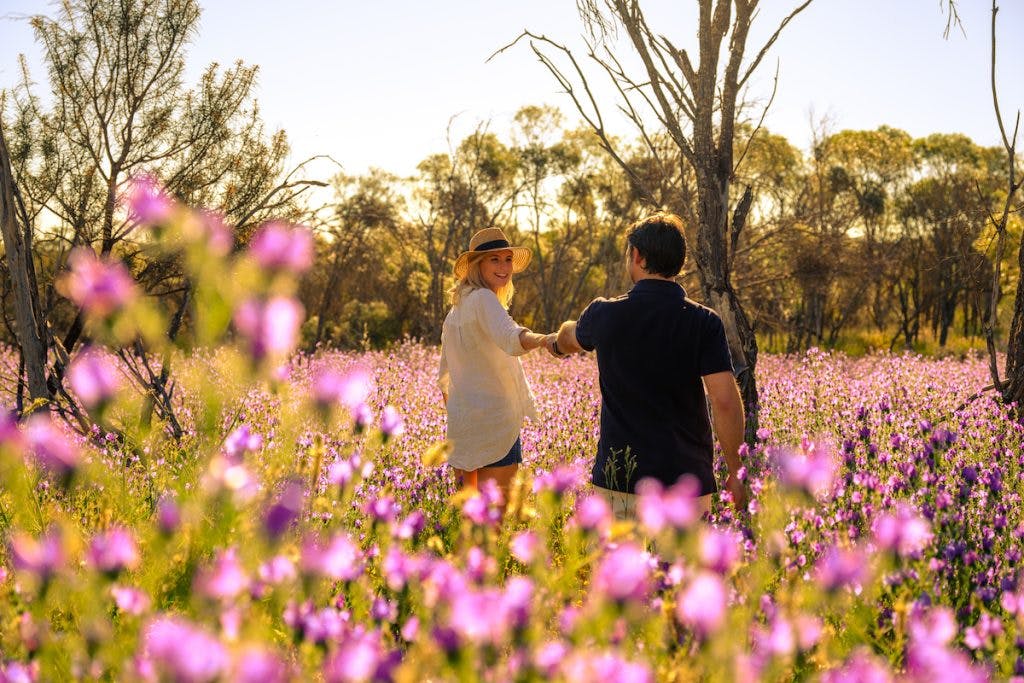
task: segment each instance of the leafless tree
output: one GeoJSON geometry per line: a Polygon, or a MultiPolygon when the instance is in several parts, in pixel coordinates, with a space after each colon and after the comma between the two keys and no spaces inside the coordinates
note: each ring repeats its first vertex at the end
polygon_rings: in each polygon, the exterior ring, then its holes
{"type": "MultiPolygon", "coordinates": [[[[637,129],[642,139],[650,142],[660,130],[668,133],[679,153],[678,158],[695,172],[697,189],[697,242],[694,252],[705,301],[719,313],[725,325],[737,375],[748,411],[747,436],[752,439],[757,427],[758,398],[755,373],[758,347],[755,335],[731,278],[732,260],[753,199],[749,186],[734,203],[732,185],[737,166],[745,152],[734,155],[735,129],[743,105],[741,93],[785,27],[812,2],[807,0],[796,5],[750,59],[747,42],[759,4],[758,0],[698,0],[696,63],[688,50],[677,47],[673,40],[649,24],[637,0],[578,0],[578,9],[589,32],[588,57],[601,68],[618,91],[618,107],[637,129]],[[609,45],[608,35],[623,30],[643,67],[632,75],[609,45]]],[[[526,30],[504,50],[527,38],[536,55],[564,89],[581,115],[600,138],[605,149],[624,169],[645,196],[652,199],[641,178],[620,153],[607,128],[601,110],[582,66],[566,46],[526,30]],[[567,59],[573,71],[566,73],[557,63],[567,59]],[[562,54],[557,61],[546,49],[562,54]]],[[[661,206],[685,215],[687,207],[661,206]]],[[[649,143],[652,154],[658,154],[657,145],[649,143]]]]}

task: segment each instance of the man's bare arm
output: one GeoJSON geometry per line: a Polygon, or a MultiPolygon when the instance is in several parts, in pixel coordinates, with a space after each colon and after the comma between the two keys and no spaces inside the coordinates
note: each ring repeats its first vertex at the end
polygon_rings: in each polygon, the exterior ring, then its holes
{"type": "Polygon", "coordinates": [[[703,380],[711,406],[715,432],[722,449],[729,473],[726,487],[732,495],[737,509],[745,509],[747,502],[746,491],[737,477],[741,465],[739,457],[739,447],[743,440],[745,421],[742,399],[732,372],[727,371],[704,376],[703,380]]]}
{"type": "Polygon", "coordinates": [[[576,321],[566,321],[560,326],[556,342],[560,354],[565,355],[584,351],[576,337],[576,321]]]}

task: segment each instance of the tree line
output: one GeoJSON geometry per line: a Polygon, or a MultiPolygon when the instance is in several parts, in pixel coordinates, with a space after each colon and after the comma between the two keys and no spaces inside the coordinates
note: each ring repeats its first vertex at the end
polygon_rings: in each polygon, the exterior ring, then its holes
{"type": "MultiPolygon", "coordinates": [[[[628,224],[654,207],[675,211],[688,220],[690,245],[696,244],[696,179],[678,159],[669,159],[670,142],[657,159],[641,141],[621,143],[631,167],[645,174],[644,183],[655,190],[652,204],[623,170],[608,158],[589,129],[563,125],[563,115],[549,106],[526,106],[517,113],[509,130],[498,132],[481,127],[453,146],[454,152],[425,158],[411,179],[376,171],[334,179],[335,202],[318,222],[320,258],[306,281],[304,294],[310,318],[305,336],[309,345],[379,346],[407,335],[435,342],[446,310],[451,263],[477,228],[497,223],[534,251],[534,264],[518,278],[512,313],[526,324],[545,331],[574,316],[595,296],[611,296],[623,292],[623,235],[628,224]]],[[[993,232],[988,219],[1000,200],[1001,150],[978,145],[964,135],[939,133],[916,139],[903,131],[884,126],[870,131],[817,132],[807,154],[782,136],[742,126],[736,144],[746,156],[734,182],[749,190],[751,203],[745,228],[732,247],[734,283],[755,331],[772,348],[791,351],[838,344],[844,335],[869,330],[893,348],[912,348],[925,338],[945,346],[951,334],[981,338],[991,297],[993,232]]],[[[692,257],[682,280],[693,298],[703,298],[692,257]]],[[[1017,275],[1015,263],[1004,263],[999,296],[1014,285],[1017,275]]]]}

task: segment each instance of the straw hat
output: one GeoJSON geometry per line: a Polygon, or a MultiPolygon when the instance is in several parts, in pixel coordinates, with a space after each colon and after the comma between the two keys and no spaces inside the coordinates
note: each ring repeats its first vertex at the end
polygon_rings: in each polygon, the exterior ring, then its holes
{"type": "Polygon", "coordinates": [[[497,251],[511,250],[513,254],[513,273],[523,272],[532,259],[532,252],[529,248],[518,246],[512,246],[501,229],[494,226],[477,231],[470,240],[469,250],[459,255],[454,264],[454,275],[457,280],[461,280],[467,273],[469,260],[473,255],[497,251]]]}

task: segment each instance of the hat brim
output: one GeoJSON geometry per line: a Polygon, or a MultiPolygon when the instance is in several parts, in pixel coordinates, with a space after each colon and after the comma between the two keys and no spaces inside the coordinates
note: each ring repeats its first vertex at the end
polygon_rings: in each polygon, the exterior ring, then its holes
{"type": "Polygon", "coordinates": [[[509,251],[513,251],[513,274],[519,273],[525,270],[528,266],[532,259],[532,252],[528,247],[511,246],[477,251],[467,251],[462,253],[456,260],[453,269],[456,280],[460,280],[465,276],[468,271],[469,259],[474,255],[494,252],[509,251]]]}

